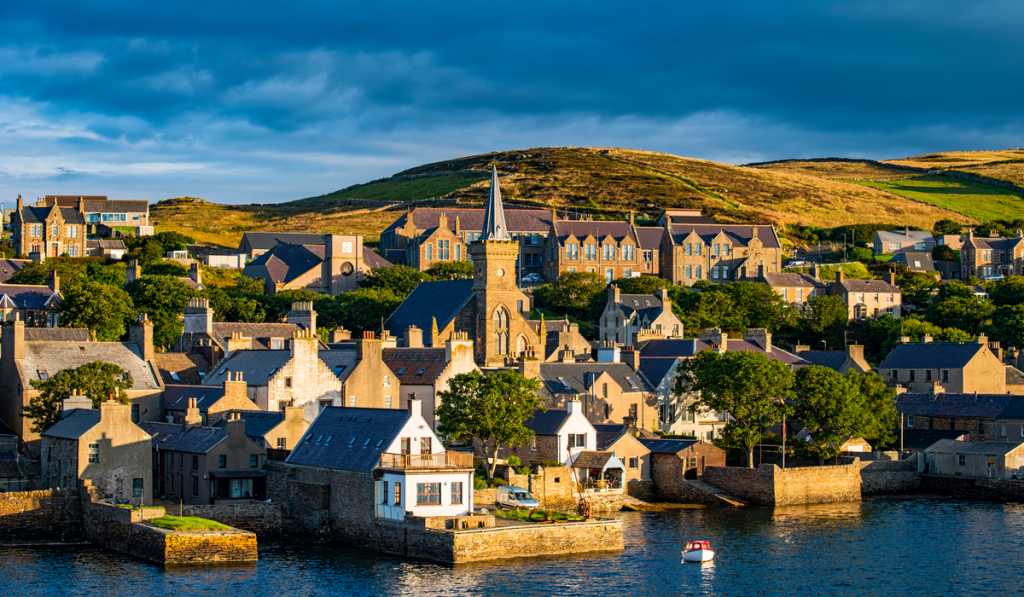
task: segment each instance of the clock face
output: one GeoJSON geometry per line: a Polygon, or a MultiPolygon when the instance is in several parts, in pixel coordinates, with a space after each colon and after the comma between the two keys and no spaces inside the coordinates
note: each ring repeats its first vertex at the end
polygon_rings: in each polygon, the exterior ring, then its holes
{"type": "Polygon", "coordinates": [[[497,272],[497,274],[499,277],[504,276],[505,272],[504,269],[498,269],[497,272]]]}
{"type": "Polygon", "coordinates": [[[342,245],[342,252],[345,253],[351,253],[353,250],[353,243],[349,242],[343,242],[342,245]]]}

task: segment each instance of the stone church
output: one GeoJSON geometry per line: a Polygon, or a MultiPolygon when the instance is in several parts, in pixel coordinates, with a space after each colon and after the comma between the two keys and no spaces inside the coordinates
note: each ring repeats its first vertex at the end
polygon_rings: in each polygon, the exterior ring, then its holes
{"type": "Polygon", "coordinates": [[[384,324],[384,329],[400,337],[411,325],[424,330],[424,345],[441,346],[455,334],[463,334],[474,341],[475,361],[482,366],[503,366],[525,354],[533,355],[542,360],[552,360],[569,354],[580,360],[590,360],[589,343],[580,336],[576,326],[565,321],[530,320],[530,299],[518,288],[516,261],[520,253],[519,242],[509,235],[505,219],[496,169],[494,168],[481,238],[469,246],[468,252],[473,265],[473,280],[421,282],[384,324]]]}

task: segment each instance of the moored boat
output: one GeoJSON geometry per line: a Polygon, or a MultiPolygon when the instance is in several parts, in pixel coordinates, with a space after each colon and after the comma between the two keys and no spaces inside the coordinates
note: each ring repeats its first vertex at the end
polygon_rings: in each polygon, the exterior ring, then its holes
{"type": "Polygon", "coordinates": [[[714,557],[715,553],[710,547],[709,541],[689,541],[682,553],[683,561],[692,562],[704,562],[709,561],[714,557]]]}

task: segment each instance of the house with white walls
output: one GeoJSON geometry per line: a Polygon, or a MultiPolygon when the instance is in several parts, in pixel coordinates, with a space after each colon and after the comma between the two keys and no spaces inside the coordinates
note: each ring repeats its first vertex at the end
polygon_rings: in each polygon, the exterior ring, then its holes
{"type": "Polygon", "coordinates": [[[522,446],[500,446],[497,455],[498,459],[506,459],[511,456],[518,456],[524,465],[528,465],[545,461],[558,461],[567,466],[574,460],[580,452],[597,450],[597,431],[585,415],[581,401],[573,399],[567,403],[568,408],[564,410],[549,409],[545,412],[536,411],[531,419],[524,421],[524,426],[533,431],[534,435],[528,443],[522,446]]]}

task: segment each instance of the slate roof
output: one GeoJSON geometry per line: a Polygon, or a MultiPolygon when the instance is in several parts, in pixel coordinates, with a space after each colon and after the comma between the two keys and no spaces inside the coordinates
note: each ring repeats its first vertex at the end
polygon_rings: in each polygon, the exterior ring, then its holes
{"type": "Polygon", "coordinates": [[[1024,396],[1015,395],[1011,395],[1009,402],[1005,408],[999,414],[998,418],[1003,419],[1016,419],[1024,421],[1024,396]]]}
{"type": "MultiPolygon", "coordinates": [[[[228,413],[238,414],[241,419],[245,421],[245,435],[252,439],[261,439],[268,433],[283,422],[285,416],[284,412],[251,411],[233,410],[228,413]]],[[[228,421],[225,419],[220,419],[212,427],[226,429],[228,421]]]]}
{"type": "Polygon", "coordinates": [[[650,450],[652,454],[675,454],[689,448],[698,442],[698,440],[660,439],[640,439],[641,443],[650,450]]]}
{"type": "Polygon", "coordinates": [[[325,241],[323,235],[317,234],[297,233],[275,232],[243,232],[243,241],[247,240],[250,247],[255,250],[270,250],[280,243],[292,245],[324,245],[325,241]]]}
{"type": "Polygon", "coordinates": [[[159,371],[164,384],[183,384],[198,385],[202,383],[203,379],[198,373],[206,374],[210,368],[209,362],[203,354],[195,353],[188,354],[169,352],[156,352],[153,359],[159,371]],[[172,377],[172,372],[177,378],[172,377]]]}
{"type": "Polygon", "coordinates": [[[660,385],[663,380],[676,368],[682,359],[675,357],[663,358],[652,358],[646,359],[641,356],[639,370],[648,381],[655,386],[660,385]]]}
{"type": "Polygon", "coordinates": [[[663,311],[663,304],[660,298],[655,295],[648,295],[620,294],[618,306],[621,311],[628,316],[636,313],[639,319],[647,319],[652,321],[660,315],[663,311]]]}
{"type": "MultiPolygon", "coordinates": [[[[777,360],[788,365],[805,365],[808,363],[796,355],[795,355],[776,346],[772,346],[772,351],[765,353],[763,349],[758,345],[744,340],[728,338],[727,351],[745,351],[760,352],[766,354],[770,360],[777,360]]],[[[701,350],[708,348],[706,344],[701,350]]],[[[697,341],[701,344],[705,344],[704,343],[697,341]]]]}
{"type": "Polygon", "coordinates": [[[354,343],[345,345],[333,345],[330,350],[322,350],[318,351],[318,356],[334,373],[343,383],[351,375],[357,363],[356,357],[357,353],[354,343]]]}
{"type": "Polygon", "coordinates": [[[895,242],[904,243],[914,243],[923,241],[928,242],[935,242],[930,231],[898,230],[892,231],[877,231],[875,239],[883,243],[895,242]]]}
{"type": "Polygon", "coordinates": [[[660,227],[635,227],[635,233],[641,248],[649,250],[653,249],[656,250],[660,248],[664,232],[664,228],[660,227]]]}
{"type": "Polygon", "coordinates": [[[923,450],[943,439],[956,440],[969,435],[969,432],[961,430],[937,430],[915,429],[904,429],[902,433],[902,445],[905,450],[923,450]]]}
{"type": "Polygon", "coordinates": [[[18,479],[23,477],[23,474],[18,463],[18,457],[17,453],[11,450],[0,450],[0,479],[18,479]]]}
{"type": "Polygon", "coordinates": [[[926,272],[927,271],[935,271],[936,267],[931,254],[924,252],[904,252],[897,255],[890,259],[889,263],[904,265],[912,271],[926,272]]]}
{"type": "Polygon", "coordinates": [[[980,237],[974,236],[973,241],[976,248],[996,249],[999,250],[1013,249],[1019,243],[1023,240],[1017,237],[1012,238],[998,237],[980,237]]]}
{"type": "Polygon", "coordinates": [[[774,287],[795,287],[818,288],[823,288],[827,285],[822,281],[809,274],[783,272],[779,273],[771,272],[766,272],[762,276],[767,283],[774,287]]]}
{"type": "Polygon", "coordinates": [[[569,418],[569,414],[567,410],[549,409],[545,412],[535,411],[532,417],[523,422],[524,426],[531,430],[537,435],[557,435],[559,430],[569,418]]]}
{"type": "MultiPolygon", "coordinates": [[[[642,348],[639,369],[652,384],[658,385],[676,365],[680,358],[689,358],[702,351],[711,348],[709,344],[700,340],[690,339],[649,340],[642,348]]],[[[791,366],[800,366],[808,364],[804,359],[777,346],[773,346],[771,352],[766,353],[759,345],[740,339],[729,338],[727,342],[727,351],[750,351],[763,353],[772,360],[776,360],[791,366]]]]}
{"type": "Polygon", "coordinates": [[[164,407],[166,411],[184,411],[188,409],[189,398],[197,399],[196,405],[200,412],[207,412],[208,408],[224,397],[223,385],[206,386],[200,385],[166,385],[164,396],[164,407]]]}
{"type": "Polygon", "coordinates": [[[1006,385],[1024,385],[1024,372],[1010,365],[1006,365],[1006,385]]]}
{"type": "Polygon", "coordinates": [[[972,342],[911,342],[913,343],[898,344],[879,365],[879,369],[924,368],[961,368],[968,364],[986,346],[972,342]]]}
{"type": "Polygon", "coordinates": [[[0,284],[5,284],[12,276],[23,268],[27,264],[29,260],[13,259],[0,259],[0,284]]]}
{"type": "Polygon", "coordinates": [[[88,330],[84,328],[56,328],[34,327],[25,327],[25,340],[31,342],[90,342],[92,339],[88,330]]]}
{"type": "Polygon", "coordinates": [[[149,205],[148,201],[142,200],[91,200],[87,198],[82,201],[83,207],[83,212],[88,213],[148,213],[149,209],[149,205]]]}
{"type": "MultiPolygon", "coordinates": [[[[686,237],[695,232],[705,244],[710,244],[719,233],[724,233],[733,245],[746,247],[752,238],[752,226],[728,225],[708,225],[672,224],[670,237],[674,246],[685,242],[686,237]]],[[[770,226],[755,226],[758,230],[758,237],[764,248],[781,248],[775,230],[770,226]]]]}
{"type": "Polygon", "coordinates": [[[212,326],[212,335],[224,347],[233,333],[238,332],[245,338],[253,339],[251,350],[265,350],[270,349],[268,339],[273,338],[287,340],[291,339],[294,333],[303,330],[300,325],[289,323],[254,323],[232,322],[214,322],[212,326]]]}
{"type": "Polygon", "coordinates": [[[370,471],[379,466],[381,453],[389,447],[410,417],[406,410],[339,407],[328,406],[323,409],[308,429],[303,439],[296,445],[287,459],[289,464],[347,470],[370,471]]]}
{"type": "Polygon", "coordinates": [[[56,302],[50,301],[59,301],[61,297],[60,293],[55,293],[49,285],[28,285],[0,284],[0,300],[12,301],[16,309],[45,309],[51,306],[56,306],[56,302]]]}
{"type": "Polygon", "coordinates": [[[969,441],[957,441],[949,439],[942,439],[924,450],[928,453],[978,454],[983,455],[1005,455],[1019,448],[1022,444],[1018,442],[969,441]]]}
{"type": "Polygon", "coordinates": [[[833,283],[839,288],[849,293],[889,293],[900,294],[902,290],[898,287],[882,280],[844,279],[842,283],[837,282],[833,283]]]}
{"type": "Polygon", "coordinates": [[[924,393],[905,393],[897,395],[896,406],[898,411],[908,416],[951,417],[949,418],[982,418],[993,419],[1001,416],[1013,402],[1024,402],[1024,398],[1006,394],[965,394],[943,393],[936,394],[924,393]]]}
{"type": "Polygon", "coordinates": [[[817,365],[839,371],[846,362],[848,358],[846,352],[840,351],[803,351],[796,353],[798,357],[813,365],[817,365]]]}
{"type": "Polygon", "coordinates": [[[438,329],[444,329],[473,297],[472,288],[473,280],[446,280],[442,281],[420,282],[384,323],[384,328],[395,333],[406,330],[410,325],[414,325],[429,335],[432,328],[432,318],[436,318],[438,329]]]}
{"type": "Polygon", "coordinates": [[[106,201],[108,196],[85,196],[51,195],[46,195],[44,198],[46,205],[51,206],[55,203],[61,207],[77,207],[78,200],[97,201],[106,201]]]}
{"type": "Polygon", "coordinates": [[[614,453],[610,451],[581,451],[576,456],[572,464],[573,468],[578,468],[597,469],[604,470],[611,462],[615,457],[614,453]]]}
{"type": "Polygon", "coordinates": [[[639,244],[633,227],[629,222],[578,220],[557,220],[555,224],[555,234],[559,243],[563,244],[570,235],[581,241],[591,235],[600,242],[610,236],[617,242],[621,242],[627,238],[632,240],[635,244],[639,244]]]}
{"type": "MultiPolygon", "coordinates": [[[[481,208],[416,208],[409,212],[405,213],[389,226],[384,232],[406,227],[406,222],[410,216],[417,231],[439,227],[441,214],[446,215],[449,229],[454,231],[457,218],[462,231],[482,232],[483,228],[485,210],[481,208]]],[[[527,232],[536,233],[549,232],[551,224],[551,211],[534,209],[513,209],[503,208],[507,231],[523,233],[527,232]]]]}
{"type": "Polygon", "coordinates": [[[62,370],[76,368],[82,365],[96,361],[102,361],[115,364],[131,375],[133,382],[132,390],[155,390],[161,388],[158,375],[143,358],[136,343],[104,342],[25,342],[25,356],[20,365],[26,388],[29,381],[42,379],[40,372],[51,376],[62,370]]]}
{"type": "Polygon", "coordinates": [[[370,248],[364,246],[363,251],[363,258],[366,265],[372,269],[378,269],[391,266],[393,264],[370,248]]]}
{"type": "Polygon", "coordinates": [[[86,249],[126,250],[126,247],[121,239],[92,239],[86,241],[86,249]]]}
{"type": "Polygon", "coordinates": [[[46,219],[51,215],[53,209],[59,209],[62,217],[66,224],[77,224],[84,225],[85,221],[83,215],[75,208],[40,206],[24,206],[21,211],[22,223],[45,223],[46,219]]]}
{"type": "Polygon", "coordinates": [[[245,266],[243,274],[250,277],[266,278],[275,283],[288,283],[321,264],[324,259],[326,247],[322,244],[315,246],[310,246],[294,244],[278,244],[261,255],[245,266]]]}
{"type": "Polygon", "coordinates": [[[267,385],[277,372],[293,358],[290,350],[239,350],[227,360],[221,362],[212,370],[203,383],[204,386],[219,385],[229,378],[227,372],[242,372],[242,380],[252,387],[263,386],[267,385]]]}
{"type": "Polygon", "coordinates": [[[153,448],[162,451],[176,451],[197,454],[205,454],[227,437],[226,429],[213,427],[197,426],[189,427],[186,431],[181,424],[175,424],[145,421],[136,424],[152,437],[153,448]]]}
{"type": "Polygon", "coordinates": [[[542,384],[552,395],[561,394],[589,394],[591,385],[595,377],[607,372],[621,388],[623,392],[648,392],[652,391],[645,378],[624,363],[541,363],[540,368],[540,377],[542,384]],[[567,389],[562,382],[563,378],[569,387],[567,389]]]}
{"type": "Polygon", "coordinates": [[[75,409],[41,433],[42,436],[67,439],[77,439],[97,425],[100,421],[101,417],[100,411],[88,409],[75,409]]]}
{"type": "Polygon", "coordinates": [[[437,348],[387,348],[383,350],[383,359],[385,363],[397,376],[402,385],[433,385],[441,374],[447,365],[445,347],[437,348]]]}

